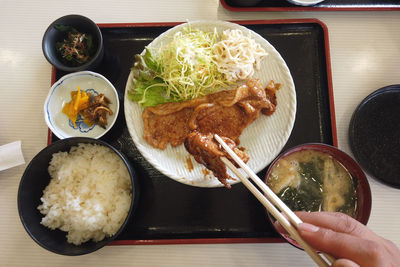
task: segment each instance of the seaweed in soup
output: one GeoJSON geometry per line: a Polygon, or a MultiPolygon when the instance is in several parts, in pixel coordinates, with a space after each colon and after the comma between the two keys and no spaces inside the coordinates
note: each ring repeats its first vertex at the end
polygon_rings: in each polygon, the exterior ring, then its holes
{"type": "Polygon", "coordinates": [[[324,153],[311,150],[303,150],[291,154],[279,160],[279,161],[273,169],[268,183],[271,188],[292,210],[313,211],[318,211],[322,210],[329,211],[337,211],[345,213],[351,216],[355,216],[356,202],[356,184],[348,171],[338,162],[329,155],[324,153]]]}

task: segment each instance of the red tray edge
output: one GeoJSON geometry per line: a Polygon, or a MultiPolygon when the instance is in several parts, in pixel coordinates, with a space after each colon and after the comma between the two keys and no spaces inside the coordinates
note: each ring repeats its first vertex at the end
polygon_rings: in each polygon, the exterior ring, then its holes
{"type": "Polygon", "coordinates": [[[308,7],[304,6],[292,7],[235,7],[231,6],[224,0],[220,0],[220,2],[224,8],[230,11],[239,12],[280,12],[303,11],[393,11],[400,10],[400,7],[308,7]]]}
{"type": "MultiPolygon", "coordinates": [[[[210,238],[188,239],[165,239],[143,240],[115,240],[108,244],[112,246],[117,245],[160,245],[183,244],[217,244],[240,243],[283,243],[286,241],[282,238],[279,237],[275,238],[210,238]]],[[[325,47],[328,84],[332,132],[333,144],[336,148],[338,146],[335,113],[333,97],[333,92],[331,72],[331,66],[328,33],[327,25],[318,19],[280,19],[278,20],[254,20],[232,21],[231,22],[244,25],[253,24],[269,24],[312,23],[316,23],[320,25],[324,32],[325,47]]],[[[164,22],[162,23],[101,23],[97,25],[101,28],[126,27],[141,27],[164,26],[174,26],[184,22],[164,22]]],[[[56,71],[55,67],[52,67],[51,86],[56,82],[56,71]]],[[[48,129],[48,145],[52,143],[52,133],[50,129],[48,129]]]]}

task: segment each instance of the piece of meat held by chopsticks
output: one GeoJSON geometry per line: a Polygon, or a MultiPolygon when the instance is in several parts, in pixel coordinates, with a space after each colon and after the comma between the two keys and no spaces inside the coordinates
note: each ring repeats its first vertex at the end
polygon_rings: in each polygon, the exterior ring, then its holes
{"type": "MultiPolygon", "coordinates": [[[[194,156],[195,160],[199,163],[204,165],[207,169],[211,170],[221,183],[227,188],[231,188],[230,184],[227,181],[227,179],[234,179],[227,174],[227,173],[225,164],[221,161],[221,157],[227,157],[232,163],[238,167],[235,162],[223,149],[219,143],[214,140],[214,136],[212,133],[204,134],[194,131],[189,134],[186,138],[184,142],[185,147],[188,152],[194,156]]],[[[233,151],[246,163],[249,159],[248,155],[244,151],[237,147],[236,143],[232,140],[226,137],[221,137],[233,151]]]]}

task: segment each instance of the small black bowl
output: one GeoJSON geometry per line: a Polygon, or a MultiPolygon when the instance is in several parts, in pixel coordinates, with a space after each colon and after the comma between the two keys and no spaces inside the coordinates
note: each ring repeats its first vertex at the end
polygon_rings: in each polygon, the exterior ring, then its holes
{"type": "Polygon", "coordinates": [[[87,254],[97,250],[106,245],[117,237],[124,229],[133,213],[137,203],[138,197],[138,185],[135,173],[125,156],[113,147],[102,140],[82,137],[75,137],[57,141],[48,146],[38,153],[32,160],[27,167],[20,181],[17,200],[20,219],[26,231],[37,244],[48,250],[58,254],[71,256],[87,254]],[[37,208],[41,203],[40,199],[43,195],[43,191],[49,183],[51,178],[48,172],[48,166],[53,154],[62,151],[69,151],[71,147],[78,145],[80,143],[86,143],[102,145],[108,147],[122,159],[126,166],[130,175],[132,186],[132,198],[130,208],[127,217],[116,234],[111,237],[105,238],[98,242],[89,241],[77,246],[67,242],[66,232],[57,229],[52,230],[44,226],[40,223],[43,216],[37,208]]]}
{"type": "Polygon", "coordinates": [[[100,64],[104,54],[103,39],[102,34],[98,26],[93,21],[86,17],[79,15],[66,15],[52,22],[45,32],[42,42],[42,49],[45,57],[48,61],[51,64],[56,68],[68,72],[72,72],[86,70],[92,70],[100,64]],[[90,58],[87,62],[77,66],[73,66],[64,60],[61,55],[56,49],[56,43],[62,41],[67,38],[68,32],[59,30],[55,28],[56,25],[60,25],[73,27],[79,32],[91,35],[93,39],[93,52],[90,58]]]}

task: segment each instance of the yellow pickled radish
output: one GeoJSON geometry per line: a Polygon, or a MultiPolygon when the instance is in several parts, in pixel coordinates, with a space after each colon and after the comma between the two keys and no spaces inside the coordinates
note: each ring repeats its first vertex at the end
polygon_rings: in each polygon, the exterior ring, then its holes
{"type": "Polygon", "coordinates": [[[65,104],[62,110],[63,113],[67,115],[69,119],[73,122],[73,123],[76,128],[76,122],[79,112],[88,107],[91,95],[81,90],[79,86],[78,87],[78,91],[72,91],[71,94],[71,101],[65,104]]]}

